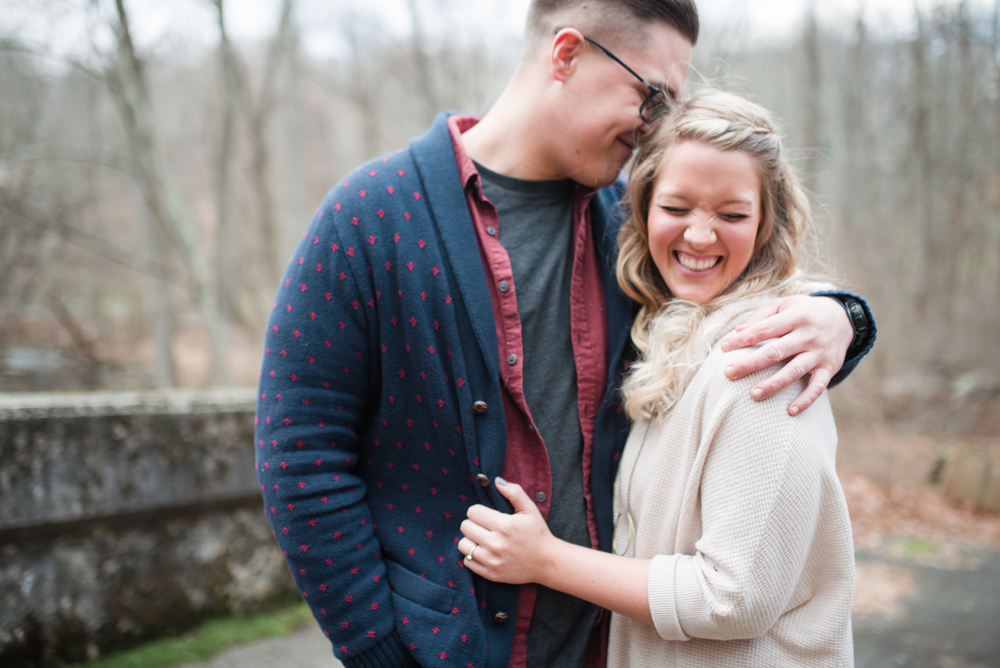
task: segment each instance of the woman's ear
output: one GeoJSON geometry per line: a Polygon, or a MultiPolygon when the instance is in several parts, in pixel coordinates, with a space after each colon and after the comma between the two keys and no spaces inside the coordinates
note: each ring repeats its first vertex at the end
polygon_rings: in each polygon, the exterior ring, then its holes
{"type": "Polygon", "coordinates": [[[580,56],[586,46],[586,41],[580,31],[574,28],[565,28],[558,31],[551,42],[549,66],[552,78],[561,82],[565,82],[575,70],[580,56]]]}

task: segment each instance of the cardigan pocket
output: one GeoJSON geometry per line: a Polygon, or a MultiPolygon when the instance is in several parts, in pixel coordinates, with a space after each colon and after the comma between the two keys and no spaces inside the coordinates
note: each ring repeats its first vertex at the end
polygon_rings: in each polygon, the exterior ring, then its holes
{"type": "Polygon", "coordinates": [[[408,570],[396,562],[389,559],[384,559],[390,586],[394,593],[402,597],[431,610],[445,614],[451,614],[454,602],[456,590],[436,584],[427,579],[408,570]]]}
{"type": "Polygon", "coordinates": [[[388,559],[384,559],[390,584],[398,634],[414,659],[422,666],[440,665],[443,660],[448,665],[461,666],[470,665],[486,665],[484,650],[486,639],[481,626],[474,597],[461,594],[456,590],[433,582],[388,559]]]}

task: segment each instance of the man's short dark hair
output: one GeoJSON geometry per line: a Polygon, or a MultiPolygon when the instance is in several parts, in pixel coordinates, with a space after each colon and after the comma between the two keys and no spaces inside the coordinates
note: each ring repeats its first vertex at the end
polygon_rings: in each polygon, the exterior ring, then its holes
{"type": "MultiPolygon", "coordinates": [[[[697,41],[700,29],[698,13],[694,0],[589,0],[593,5],[602,5],[609,10],[619,10],[639,21],[657,21],[672,26],[694,45],[697,41]]],[[[528,27],[537,26],[546,15],[559,10],[567,9],[582,0],[532,0],[528,17],[528,27]]]]}

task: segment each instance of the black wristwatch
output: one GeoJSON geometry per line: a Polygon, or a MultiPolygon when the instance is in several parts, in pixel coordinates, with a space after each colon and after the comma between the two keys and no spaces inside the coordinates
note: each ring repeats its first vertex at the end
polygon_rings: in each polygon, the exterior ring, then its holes
{"type": "Polygon", "coordinates": [[[846,358],[850,359],[859,352],[865,343],[871,327],[867,315],[858,298],[844,294],[827,295],[838,301],[844,308],[852,324],[854,337],[847,351],[846,358]]]}

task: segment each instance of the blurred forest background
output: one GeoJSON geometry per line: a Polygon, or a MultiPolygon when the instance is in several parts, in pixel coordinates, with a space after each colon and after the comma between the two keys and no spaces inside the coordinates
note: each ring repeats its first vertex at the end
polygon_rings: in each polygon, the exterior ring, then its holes
{"type": "MultiPolygon", "coordinates": [[[[0,0],[0,393],[73,390],[256,385],[264,327],[280,275],[313,211],[328,189],[365,159],[403,147],[443,109],[485,113],[517,63],[526,0],[95,0],[0,0]]],[[[837,462],[860,552],[970,570],[969,544],[999,553],[1000,487],[1000,0],[701,0],[703,27],[689,86],[709,83],[752,96],[782,119],[791,151],[810,192],[832,268],[843,286],[867,297],[878,320],[878,344],[844,386],[832,391],[840,438],[837,462]]],[[[921,575],[860,560],[855,631],[864,615],[901,616],[896,600],[915,596],[921,575]]]]}
{"type": "MultiPolygon", "coordinates": [[[[261,3],[231,0],[193,0],[164,4],[117,0],[0,0],[0,142],[0,391],[256,384],[262,333],[277,279],[312,211],[327,189],[364,159],[402,147],[442,109],[484,112],[516,64],[524,2],[477,2],[474,10],[460,0],[399,0],[382,7],[347,1],[273,0],[273,23],[262,38],[237,40],[231,35],[230,18],[261,3]]],[[[777,113],[813,197],[833,266],[845,286],[867,296],[878,318],[879,343],[837,399],[876,420],[913,417],[979,435],[999,433],[1000,358],[995,349],[1000,319],[1000,0],[897,2],[889,20],[869,7],[826,17],[807,1],[799,15],[756,16],[758,26],[772,19],[782,28],[747,30],[747,13],[720,20],[712,2],[701,2],[705,22],[690,86],[706,81],[751,95],[777,113]]]]}
{"type": "MultiPolygon", "coordinates": [[[[301,231],[326,189],[364,159],[401,147],[442,109],[483,112],[498,92],[520,54],[517,31],[493,31],[480,8],[478,26],[457,0],[399,1],[393,29],[362,3],[282,0],[269,38],[235,42],[226,24],[236,0],[196,0],[184,18],[139,45],[140,3],[105,0],[20,0],[21,10],[0,25],[0,391],[256,383],[260,338],[276,283],[301,231]],[[329,43],[324,55],[304,48],[304,32],[329,43]]],[[[816,204],[834,266],[846,285],[868,297],[878,317],[879,344],[852,381],[879,391],[933,391],[960,379],[973,390],[995,389],[1000,360],[995,350],[1000,315],[1000,2],[915,3],[891,24],[864,15],[826,22],[807,10],[799,24],[768,40],[752,36],[738,20],[707,22],[696,56],[692,87],[702,79],[751,95],[778,113],[816,204]]]]}
{"type": "MultiPolygon", "coordinates": [[[[328,189],[364,160],[403,147],[443,109],[485,113],[518,62],[525,0],[0,0],[0,393],[257,385],[264,328],[279,278],[313,211],[328,189]]],[[[700,0],[703,25],[689,87],[711,83],[752,97],[774,111],[812,199],[831,267],[843,286],[868,298],[878,322],[878,344],[843,387],[831,391],[840,435],[838,470],[851,513],[858,553],[855,646],[871,648],[889,621],[928,608],[931,621],[899,645],[929,657],[923,641],[958,655],[972,646],[941,624],[996,638],[996,597],[974,580],[958,588],[948,579],[955,614],[924,603],[949,598],[919,589],[928,572],[910,569],[913,563],[971,573],[986,582],[1000,565],[1000,242],[1000,0],[700,0]],[[970,601],[978,595],[992,608],[973,620],[970,601]]],[[[8,479],[26,474],[6,461],[8,479]]]]}

